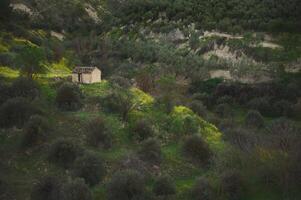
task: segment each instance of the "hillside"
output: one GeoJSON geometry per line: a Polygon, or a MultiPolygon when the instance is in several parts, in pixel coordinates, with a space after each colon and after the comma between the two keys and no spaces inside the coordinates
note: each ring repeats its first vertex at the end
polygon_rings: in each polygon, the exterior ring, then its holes
{"type": "Polygon", "coordinates": [[[301,173],[300,159],[301,105],[301,1],[290,0],[115,0],[0,0],[0,200],[158,200],[163,199],[196,200],[300,200],[301,173]],[[72,70],[80,65],[98,67],[102,73],[102,82],[90,84],[73,83],[71,77],[72,70]]]}

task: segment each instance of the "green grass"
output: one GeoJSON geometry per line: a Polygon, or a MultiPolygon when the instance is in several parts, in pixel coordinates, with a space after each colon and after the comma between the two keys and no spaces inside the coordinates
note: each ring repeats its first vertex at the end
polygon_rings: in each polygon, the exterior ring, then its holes
{"type": "Polygon", "coordinates": [[[85,95],[90,96],[104,96],[108,94],[110,86],[109,82],[105,80],[103,80],[103,81],[99,83],[89,84],[84,84],[80,85],[80,87],[85,95]]]}
{"type": "MultiPolygon", "coordinates": [[[[63,112],[59,111],[55,108],[54,101],[56,93],[54,88],[50,87],[52,75],[48,75],[37,79],[40,85],[42,93],[42,97],[46,99],[48,104],[47,111],[48,116],[53,127],[53,129],[45,146],[41,146],[32,150],[24,151],[19,147],[20,141],[22,137],[22,131],[13,129],[8,131],[0,130],[0,153],[4,152],[2,159],[4,163],[8,166],[1,177],[5,180],[14,192],[15,199],[29,199],[30,191],[33,184],[40,176],[48,173],[58,175],[61,177],[68,178],[70,173],[52,164],[47,161],[47,146],[51,144],[56,139],[61,137],[73,139],[86,150],[92,151],[104,159],[108,173],[103,182],[91,188],[94,200],[100,200],[105,199],[106,192],[105,189],[106,185],[116,170],[120,170],[120,162],[126,154],[134,153],[140,144],[131,140],[129,136],[131,132],[129,124],[122,122],[119,116],[111,113],[103,113],[101,109],[87,110],[82,110],[74,112],[63,112]],[[85,128],[87,121],[96,117],[102,117],[111,129],[113,136],[113,147],[106,150],[89,146],[86,142],[86,135],[87,131],[85,128]]],[[[198,123],[200,133],[206,140],[214,152],[218,154],[228,148],[227,144],[222,139],[222,134],[214,125],[209,123],[198,116],[185,106],[178,106],[169,114],[164,112],[154,104],[154,98],[138,89],[132,88],[131,90],[137,102],[141,102],[143,109],[133,111],[130,115],[130,123],[141,118],[146,118],[155,124],[156,135],[162,142],[163,163],[160,166],[160,173],[165,174],[169,174],[174,179],[177,190],[177,195],[173,198],[180,200],[187,199],[191,188],[195,183],[198,177],[207,176],[216,184],[218,178],[215,169],[211,169],[207,170],[192,163],[183,156],[182,151],[182,135],[176,135],[183,126],[182,121],[188,116],[193,117],[198,123]],[[171,131],[170,127],[172,124],[179,128],[171,131]]],[[[250,184],[245,198],[247,200],[262,200],[271,199],[276,200],[281,199],[279,192],[274,190],[266,190],[256,183],[249,179],[250,184]]],[[[79,86],[87,97],[102,97],[110,93],[111,87],[109,81],[102,81],[101,83],[89,84],[83,84],[79,86]]],[[[242,126],[247,110],[238,106],[233,106],[235,122],[242,126]]],[[[0,67],[0,74],[13,79],[19,77],[19,72],[6,67],[0,67]]],[[[147,184],[150,189],[153,182],[152,179],[147,184]]],[[[264,118],[268,122],[274,119],[271,118],[264,118]]],[[[56,76],[61,76],[60,72],[55,72],[56,76]]]]}

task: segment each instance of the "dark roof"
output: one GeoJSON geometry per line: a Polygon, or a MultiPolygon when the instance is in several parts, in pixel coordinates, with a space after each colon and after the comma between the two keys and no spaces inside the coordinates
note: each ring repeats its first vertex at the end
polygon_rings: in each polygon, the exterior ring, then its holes
{"type": "Polygon", "coordinates": [[[72,72],[73,73],[92,73],[92,71],[97,67],[75,67],[72,72]]]}

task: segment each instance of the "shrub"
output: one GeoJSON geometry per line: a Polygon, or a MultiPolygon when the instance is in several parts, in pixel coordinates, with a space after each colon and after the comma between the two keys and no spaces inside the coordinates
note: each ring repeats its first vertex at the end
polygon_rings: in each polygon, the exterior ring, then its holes
{"type": "Polygon", "coordinates": [[[17,98],[10,99],[5,102],[5,103],[1,105],[0,110],[0,127],[6,128],[10,128],[14,126],[16,126],[19,128],[21,128],[31,115],[39,113],[39,110],[33,106],[30,102],[23,98],[19,97],[17,98]]]}
{"type": "Polygon", "coordinates": [[[257,138],[255,134],[254,136],[254,133],[246,129],[240,128],[232,128],[234,129],[229,129],[224,132],[224,138],[228,141],[233,145],[241,150],[246,152],[250,152],[255,146],[257,142],[257,138]]]}
{"type": "Polygon", "coordinates": [[[158,196],[167,196],[176,194],[176,188],[173,182],[169,176],[161,176],[155,181],[153,189],[154,194],[158,196]]]}
{"type": "MultiPolygon", "coordinates": [[[[183,135],[188,135],[195,134],[199,132],[199,125],[198,120],[193,116],[190,115],[186,116],[183,120],[183,122],[182,131],[181,131],[183,135]]],[[[180,131],[179,129],[178,131],[180,131]]]]}
{"type": "Polygon", "coordinates": [[[247,103],[247,107],[254,110],[257,110],[264,115],[270,115],[272,110],[269,99],[266,97],[259,97],[261,98],[256,98],[252,99],[247,103]]]}
{"type": "Polygon", "coordinates": [[[217,104],[229,104],[230,105],[234,103],[234,101],[233,97],[229,96],[230,95],[226,95],[224,96],[223,96],[217,99],[217,104]]]}
{"type": "Polygon", "coordinates": [[[215,89],[214,94],[216,98],[219,98],[225,96],[229,96],[233,97],[237,96],[238,93],[239,95],[240,85],[236,83],[220,83],[220,85],[219,83],[215,89]]]}
{"type": "Polygon", "coordinates": [[[0,81],[0,106],[9,99],[11,95],[10,93],[10,89],[9,85],[4,83],[4,81],[1,81],[1,78],[0,81]]]}
{"type": "Polygon", "coordinates": [[[3,66],[11,66],[11,67],[15,65],[15,61],[16,53],[14,52],[9,51],[11,52],[0,52],[0,65],[3,66]]]}
{"type": "Polygon", "coordinates": [[[207,110],[206,106],[201,102],[203,101],[196,100],[192,101],[189,105],[189,108],[195,113],[204,118],[207,116],[207,110]]]}
{"type": "Polygon", "coordinates": [[[218,124],[217,127],[218,127],[220,131],[225,132],[228,130],[230,130],[234,128],[235,127],[236,127],[235,121],[232,119],[223,119],[219,121],[212,124],[218,124]]]}
{"type": "Polygon", "coordinates": [[[134,125],[132,132],[132,137],[137,140],[140,141],[142,141],[154,135],[152,126],[150,122],[144,119],[140,119],[142,120],[138,120],[134,125]]]}
{"type": "Polygon", "coordinates": [[[252,127],[256,128],[260,128],[264,127],[264,120],[262,116],[258,111],[252,110],[248,112],[245,118],[245,122],[246,126],[252,128],[252,127]]]}
{"type": "Polygon", "coordinates": [[[82,95],[82,94],[79,87],[77,85],[69,83],[64,83],[59,87],[57,91],[56,102],[58,106],[60,109],[70,111],[77,110],[81,107],[82,103],[81,101],[82,95]]]}
{"type": "Polygon", "coordinates": [[[189,136],[185,139],[184,143],[183,148],[184,155],[190,158],[194,161],[201,165],[206,166],[208,165],[212,156],[212,154],[207,143],[205,143],[201,137],[196,135],[192,135],[194,136],[189,136]]]}
{"type": "Polygon", "coordinates": [[[293,113],[294,117],[297,117],[301,115],[301,97],[300,100],[299,98],[297,102],[293,107],[293,113]]]}
{"type": "Polygon", "coordinates": [[[30,45],[29,43],[27,44],[22,46],[17,55],[16,59],[17,63],[21,68],[21,72],[26,75],[26,76],[31,78],[35,75],[40,73],[44,73],[46,70],[42,62],[46,60],[43,49],[35,45],[30,45]]]}
{"type": "Polygon", "coordinates": [[[60,199],[62,194],[61,193],[62,188],[61,181],[56,177],[51,176],[47,176],[42,178],[33,186],[33,188],[31,194],[31,200],[58,200],[60,199]]]}
{"type": "Polygon", "coordinates": [[[149,174],[149,169],[147,167],[147,163],[146,163],[140,159],[138,155],[133,154],[129,154],[122,158],[121,162],[120,169],[133,170],[138,172],[143,176],[148,176],[149,174]]]}
{"type": "Polygon", "coordinates": [[[70,168],[81,151],[81,149],[72,141],[68,139],[60,139],[56,141],[51,145],[50,150],[48,157],[49,161],[53,162],[58,165],[64,168],[70,168]]]}
{"type": "Polygon", "coordinates": [[[221,83],[223,82],[223,79],[219,78],[215,78],[204,81],[202,80],[193,80],[193,81],[189,90],[194,93],[197,92],[204,92],[208,94],[209,94],[213,93],[215,88],[221,83]]]}
{"type": "Polygon", "coordinates": [[[241,175],[236,171],[228,171],[221,175],[221,184],[222,190],[225,195],[228,199],[234,200],[238,200],[241,199],[243,192],[243,181],[241,175]]]}
{"type": "Polygon", "coordinates": [[[215,101],[215,97],[212,95],[210,95],[206,93],[197,93],[193,94],[192,98],[196,100],[198,100],[202,102],[203,102],[203,104],[207,107],[212,107],[214,105],[215,101]]]}
{"type": "Polygon", "coordinates": [[[197,180],[191,191],[191,195],[192,199],[197,200],[213,200],[214,198],[214,194],[213,189],[208,180],[207,179],[202,177],[197,180]]]}
{"type": "Polygon", "coordinates": [[[272,135],[272,141],[274,146],[278,149],[280,148],[281,150],[286,151],[290,150],[295,144],[298,140],[296,140],[296,136],[297,136],[300,130],[296,125],[296,124],[289,120],[285,118],[281,118],[272,122],[268,128],[268,132],[272,135]]]}
{"type": "Polygon", "coordinates": [[[115,173],[109,183],[107,188],[108,200],[121,200],[146,199],[147,197],[145,193],[146,192],[145,185],[143,178],[138,172],[130,170],[125,170],[127,171],[122,171],[115,173]]]}
{"type": "Polygon", "coordinates": [[[95,147],[100,146],[104,148],[110,148],[112,144],[112,138],[111,133],[107,126],[106,127],[105,121],[101,118],[95,118],[88,123],[86,129],[88,133],[87,136],[87,140],[90,145],[95,146],[95,147]]]}
{"type": "Polygon", "coordinates": [[[11,90],[13,94],[13,96],[17,97],[21,97],[33,99],[39,95],[39,89],[38,85],[33,79],[22,77],[20,77],[14,81],[11,87],[11,90]]]}
{"type": "Polygon", "coordinates": [[[126,121],[128,116],[129,112],[135,107],[133,99],[133,95],[127,91],[123,90],[117,90],[119,91],[115,91],[107,96],[103,99],[102,104],[105,109],[110,112],[116,113],[120,115],[124,121],[126,121]]]}
{"type": "Polygon", "coordinates": [[[290,101],[283,100],[282,100],[275,102],[273,105],[273,112],[275,116],[283,116],[287,117],[291,116],[291,115],[293,111],[293,107],[292,103],[288,102],[290,101]]]}
{"type": "Polygon", "coordinates": [[[138,150],[138,154],[141,160],[153,164],[160,164],[162,159],[162,154],[160,144],[156,139],[148,139],[142,143],[140,149],[138,150]]]}
{"type": "Polygon", "coordinates": [[[121,76],[114,76],[110,78],[110,82],[112,83],[114,87],[118,87],[127,89],[131,87],[131,84],[129,80],[128,79],[121,76]]]}
{"type": "Polygon", "coordinates": [[[63,196],[62,200],[92,200],[92,195],[90,191],[88,186],[85,184],[84,180],[80,179],[76,179],[67,183],[63,186],[63,196]]]}
{"type": "Polygon", "coordinates": [[[105,169],[103,160],[98,156],[90,153],[86,153],[82,156],[77,158],[74,164],[73,173],[76,176],[83,178],[87,184],[91,185],[95,185],[101,181],[105,174],[105,169]]]}
{"type": "Polygon", "coordinates": [[[49,123],[47,119],[41,116],[37,115],[32,115],[29,120],[25,125],[24,129],[23,130],[24,134],[23,139],[23,145],[29,147],[44,142],[49,132],[50,128],[50,127],[49,123]]]}
{"type": "Polygon", "coordinates": [[[227,104],[220,104],[216,106],[215,111],[215,112],[218,116],[224,118],[233,116],[232,115],[232,111],[231,107],[227,104]]]}

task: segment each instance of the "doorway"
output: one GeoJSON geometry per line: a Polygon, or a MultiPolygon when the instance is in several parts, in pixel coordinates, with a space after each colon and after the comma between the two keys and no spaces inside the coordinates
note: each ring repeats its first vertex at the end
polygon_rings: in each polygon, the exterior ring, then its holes
{"type": "Polygon", "coordinates": [[[82,81],[82,74],[80,73],[78,73],[78,82],[81,83],[82,81]]]}

